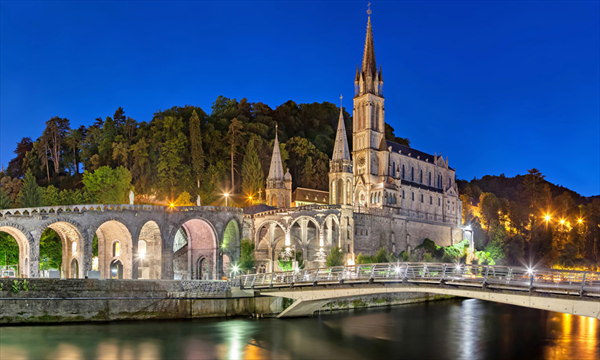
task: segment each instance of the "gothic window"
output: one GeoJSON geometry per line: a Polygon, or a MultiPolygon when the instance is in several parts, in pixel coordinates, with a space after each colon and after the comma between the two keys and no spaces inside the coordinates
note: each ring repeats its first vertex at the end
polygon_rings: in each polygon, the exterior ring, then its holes
{"type": "Polygon", "coordinates": [[[411,167],[411,181],[415,182],[414,181],[414,167],[411,167]]]}
{"type": "Polygon", "coordinates": [[[428,186],[431,186],[432,176],[431,172],[429,172],[428,182],[428,186]]]}
{"type": "Polygon", "coordinates": [[[392,177],[394,177],[395,179],[396,175],[396,171],[395,162],[392,162],[392,177]]]}
{"type": "Polygon", "coordinates": [[[421,200],[422,204],[424,201],[424,196],[425,195],[421,194],[421,200]]]}
{"type": "Polygon", "coordinates": [[[414,192],[412,192],[411,195],[411,200],[414,201],[414,192]]]}
{"type": "Polygon", "coordinates": [[[431,206],[433,202],[432,201],[432,196],[430,196],[430,204],[431,206]]]}
{"type": "Polygon", "coordinates": [[[449,177],[448,182],[448,186],[451,187],[451,180],[449,177]]]}
{"type": "Polygon", "coordinates": [[[423,181],[423,172],[424,171],[420,170],[420,179],[419,181],[422,185],[423,181]]]}
{"type": "Polygon", "coordinates": [[[405,192],[406,191],[402,190],[402,198],[405,198],[405,192]]]}
{"type": "Polygon", "coordinates": [[[441,200],[438,196],[438,206],[441,206],[441,200]]]}
{"type": "Polygon", "coordinates": [[[121,254],[120,243],[117,241],[113,243],[113,257],[119,257],[121,254]]]}

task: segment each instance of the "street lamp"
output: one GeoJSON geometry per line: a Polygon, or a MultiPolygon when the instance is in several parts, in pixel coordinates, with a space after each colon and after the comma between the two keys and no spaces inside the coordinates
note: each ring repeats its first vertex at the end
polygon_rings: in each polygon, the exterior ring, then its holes
{"type": "Polygon", "coordinates": [[[546,214],[544,218],[546,222],[549,222],[551,219],[550,215],[546,214]]]}
{"type": "Polygon", "coordinates": [[[579,224],[582,224],[583,223],[583,219],[579,218],[578,221],[579,224]]]}
{"type": "Polygon", "coordinates": [[[226,199],[226,207],[228,207],[228,198],[229,194],[227,193],[224,194],[224,195],[226,199]]]}

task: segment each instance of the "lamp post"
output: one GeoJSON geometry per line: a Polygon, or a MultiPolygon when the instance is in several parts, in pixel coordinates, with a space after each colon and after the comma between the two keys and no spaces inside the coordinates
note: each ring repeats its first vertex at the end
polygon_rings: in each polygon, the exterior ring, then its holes
{"type": "Polygon", "coordinates": [[[229,194],[227,193],[223,194],[225,195],[226,201],[226,207],[228,207],[228,198],[229,194]]]}

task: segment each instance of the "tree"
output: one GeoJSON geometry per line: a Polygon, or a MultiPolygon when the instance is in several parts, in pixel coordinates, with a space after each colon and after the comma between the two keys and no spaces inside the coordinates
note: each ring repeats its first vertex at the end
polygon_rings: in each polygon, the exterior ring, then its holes
{"type": "Polygon", "coordinates": [[[181,193],[176,200],[175,199],[174,205],[179,206],[192,206],[195,204],[192,202],[191,195],[186,191],[185,191],[181,193]]]}
{"type": "Polygon", "coordinates": [[[341,266],[344,265],[344,256],[340,248],[336,246],[333,246],[330,250],[330,252],[326,259],[326,265],[329,267],[337,266],[341,266]]]}
{"type": "Polygon", "coordinates": [[[23,165],[26,156],[29,151],[33,150],[33,143],[31,137],[24,137],[17,145],[17,147],[14,151],[16,157],[9,161],[7,172],[13,177],[18,178],[22,178],[26,171],[23,165]]]}
{"type": "Polygon", "coordinates": [[[523,182],[523,186],[525,187],[525,192],[527,197],[529,201],[530,207],[536,209],[541,195],[543,191],[543,181],[545,177],[538,169],[534,168],[527,170],[528,172],[523,182]]]}
{"type": "Polygon", "coordinates": [[[43,133],[43,136],[47,142],[50,154],[50,159],[52,160],[54,167],[54,173],[58,174],[60,170],[60,163],[62,152],[62,146],[61,148],[62,141],[66,134],[69,128],[69,121],[68,119],[55,116],[46,122],[46,128],[43,133]]]}
{"type": "Polygon", "coordinates": [[[204,170],[204,153],[202,145],[202,136],[200,124],[200,120],[197,114],[196,110],[194,110],[190,119],[190,135],[192,167],[192,172],[196,179],[197,183],[197,187],[200,188],[200,179],[204,170]]]}
{"type": "Polygon", "coordinates": [[[40,259],[46,258],[51,268],[60,270],[62,263],[62,242],[60,237],[53,229],[47,228],[42,234],[40,240],[40,259]]]}
{"type": "Polygon", "coordinates": [[[493,221],[498,219],[498,212],[500,208],[500,203],[497,197],[492,193],[482,193],[480,204],[481,212],[487,225],[486,236],[487,239],[484,245],[489,241],[489,236],[490,226],[493,221]]]}
{"type": "Polygon", "coordinates": [[[34,148],[38,155],[40,162],[41,162],[40,167],[41,170],[45,168],[47,176],[48,183],[50,180],[49,164],[49,160],[48,153],[49,149],[48,136],[42,135],[34,144],[34,148]]]}
{"type": "Polygon", "coordinates": [[[247,238],[243,238],[240,244],[241,253],[240,258],[238,264],[239,269],[245,272],[253,270],[255,266],[255,246],[253,242],[247,238]]]}
{"type": "Polygon", "coordinates": [[[4,187],[0,187],[0,209],[7,209],[12,207],[12,201],[10,197],[5,190],[4,187]]]}
{"type": "Polygon", "coordinates": [[[0,232],[0,265],[15,265],[19,263],[19,249],[17,241],[10,235],[4,232],[0,232]]]}
{"type": "Polygon", "coordinates": [[[172,199],[176,183],[184,183],[189,180],[190,172],[190,168],[183,162],[186,157],[187,138],[181,130],[183,129],[183,122],[181,118],[176,118],[168,116],[164,118],[162,135],[163,141],[160,151],[157,167],[159,180],[165,193],[168,193],[172,199]]]}
{"type": "Polygon", "coordinates": [[[60,198],[59,193],[57,188],[52,185],[50,185],[44,189],[42,189],[42,192],[43,206],[56,206],[60,204],[60,198]]]}
{"type": "Polygon", "coordinates": [[[70,148],[72,152],[72,156],[73,170],[76,174],[79,174],[79,161],[78,157],[79,147],[81,143],[85,137],[86,129],[83,125],[78,128],[69,130],[64,140],[66,145],[70,148]]]}
{"type": "Polygon", "coordinates": [[[264,188],[264,177],[261,164],[256,151],[254,139],[251,139],[248,143],[242,165],[242,191],[246,194],[252,196],[258,192],[258,190],[264,188]]]}
{"type": "Polygon", "coordinates": [[[17,202],[20,207],[37,207],[42,206],[43,202],[42,195],[42,190],[38,185],[35,178],[30,170],[25,175],[22,187],[17,198],[17,202]]]}
{"type": "Polygon", "coordinates": [[[231,162],[231,191],[235,192],[234,172],[235,164],[235,157],[237,154],[237,148],[241,145],[243,124],[236,118],[232,118],[227,135],[227,140],[228,140],[231,162]]]}
{"type": "Polygon", "coordinates": [[[86,191],[93,195],[99,203],[108,204],[106,203],[119,204],[123,204],[127,203],[128,191],[132,189],[131,182],[131,174],[128,170],[121,166],[114,169],[107,166],[103,166],[91,173],[86,170],[83,176],[83,183],[86,191]]]}

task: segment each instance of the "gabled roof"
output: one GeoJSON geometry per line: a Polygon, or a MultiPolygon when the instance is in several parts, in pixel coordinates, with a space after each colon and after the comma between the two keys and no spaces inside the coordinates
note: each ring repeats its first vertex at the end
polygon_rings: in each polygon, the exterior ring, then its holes
{"type": "Polygon", "coordinates": [[[320,190],[303,188],[298,187],[293,191],[292,196],[292,202],[298,201],[319,203],[322,204],[329,204],[329,192],[320,190]]]}
{"type": "MultiPolygon", "coordinates": [[[[433,164],[435,163],[435,156],[415,149],[405,145],[400,144],[387,140],[386,141],[387,148],[392,147],[392,152],[399,153],[401,150],[401,154],[407,156],[410,154],[410,157],[417,159],[418,156],[420,161],[427,161],[433,164]]],[[[450,170],[455,170],[453,169],[449,167],[450,170]]]]}

